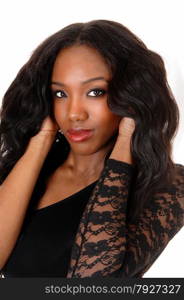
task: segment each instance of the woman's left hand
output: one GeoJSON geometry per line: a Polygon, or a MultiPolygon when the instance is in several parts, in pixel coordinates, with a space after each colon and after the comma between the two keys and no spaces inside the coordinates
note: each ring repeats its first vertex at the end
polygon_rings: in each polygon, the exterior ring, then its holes
{"type": "Polygon", "coordinates": [[[135,123],[134,119],[126,117],[123,117],[119,124],[119,134],[117,138],[116,142],[109,158],[114,158],[112,159],[120,160],[127,163],[132,164],[133,164],[133,160],[131,150],[131,141],[132,135],[135,129],[135,123]]]}
{"type": "Polygon", "coordinates": [[[133,133],[135,129],[135,122],[133,118],[125,117],[123,117],[120,122],[119,125],[119,136],[129,139],[131,138],[133,133]]]}

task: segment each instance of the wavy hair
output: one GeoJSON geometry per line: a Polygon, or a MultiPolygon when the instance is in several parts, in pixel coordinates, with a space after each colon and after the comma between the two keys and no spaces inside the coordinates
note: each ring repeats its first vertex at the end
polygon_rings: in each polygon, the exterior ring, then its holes
{"type": "MultiPolygon", "coordinates": [[[[82,23],[74,23],[67,26],[45,39],[34,51],[29,59],[22,67],[6,92],[3,98],[0,114],[0,183],[2,183],[15,164],[25,151],[31,137],[38,133],[46,116],[53,113],[50,85],[52,70],[57,54],[63,49],[75,45],[87,45],[98,50],[112,71],[112,78],[109,84],[107,104],[112,112],[123,117],[127,116],[135,119],[136,129],[132,137],[131,148],[135,169],[134,188],[131,192],[131,199],[128,204],[129,218],[132,220],[138,216],[143,206],[150,202],[153,194],[167,185],[172,183],[175,167],[172,157],[172,140],[178,128],[179,120],[179,110],[166,77],[166,70],[161,56],[147,48],[143,42],[126,27],[119,23],[114,21],[100,19],[82,23]]],[[[43,194],[42,183],[65,158],[69,150],[69,146],[65,138],[57,133],[56,138],[60,142],[54,142],[43,165],[33,193],[33,197],[43,194]]]]}

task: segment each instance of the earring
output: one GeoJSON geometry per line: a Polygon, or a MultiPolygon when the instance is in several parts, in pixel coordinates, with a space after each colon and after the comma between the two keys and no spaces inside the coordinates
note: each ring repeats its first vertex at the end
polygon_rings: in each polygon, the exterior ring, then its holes
{"type": "MultiPolygon", "coordinates": [[[[59,128],[58,133],[63,134],[62,130],[60,129],[59,128]]],[[[57,137],[55,141],[58,142],[59,142],[60,138],[59,140],[59,136],[58,139],[57,137]]]]}

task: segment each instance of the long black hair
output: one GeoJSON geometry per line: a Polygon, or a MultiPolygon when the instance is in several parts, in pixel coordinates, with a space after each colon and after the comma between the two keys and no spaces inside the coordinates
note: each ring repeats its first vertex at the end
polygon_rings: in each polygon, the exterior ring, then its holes
{"type": "MultiPolygon", "coordinates": [[[[177,130],[179,122],[179,110],[177,104],[167,81],[164,62],[161,56],[147,48],[143,42],[127,28],[118,22],[101,19],[83,23],[74,23],[67,26],[47,38],[35,50],[26,64],[22,67],[6,92],[3,99],[0,115],[0,183],[2,183],[17,161],[23,154],[31,137],[38,133],[46,116],[53,114],[50,84],[53,65],[57,55],[62,49],[75,45],[86,45],[97,49],[104,58],[111,70],[113,75],[108,88],[108,97],[107,102],[110,110],[117,115],[132,117],[136,120],[136,129],[132,137],[131,147],[133,159],[135,163],[135,175],[134,188],[132,193],[129,218],[133,219],[137,216],[144,205],[150,201],[154,192],[172,182],[175,164],[172,160],[172,140],[177,130]]],[[[65,158],[69,149],[66,139],[58,133],[55,139],[60,142],[54,142],[44,164],[33,193],[34,196],[43,176],[47,177],[65,158]]]]}

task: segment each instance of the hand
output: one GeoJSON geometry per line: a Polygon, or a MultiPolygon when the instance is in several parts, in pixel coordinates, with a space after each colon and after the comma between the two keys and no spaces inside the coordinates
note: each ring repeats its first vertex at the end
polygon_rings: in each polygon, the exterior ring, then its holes
{"type": "Polygon", "coordinates": [[[56,134],[59,127],[55,121],[49,116],[48,116],[43,120],[40,131],[30,139],[29,144],[31,148],[35,150],[40,149],[44,152],[46,151],[48,153],[55,139],[56,134]]]}
{"type": "Polygon", "coordinates": [[[127,117],[123,117],[120,122],[119,125],[119,136],[129,139],[131,138],[133,133],[135,129],[135,123],[134,119],[127,117]]]}
{"type": "Polygon", "coordinates": [[[57,123],[49,116],[47,116],[44,120],[41,127],[40,131],[37,133],[40,135],[45,135],[49,136],[50,135],[55,136],[57,132],[59,129],[59,127],[57,123]]]}
{"type": "Polygon", "coordinates": [[[114,147],[109,158],[115,159],[118,160],[125,162],[129,164],[133,164],[133,160],[131,152],[131,141],[132,135],[135,129],[135,123],[134,119],[126,117],[123,117],[119,124],[119,134],[114,147]]]}
{"type": "Polygon", "coordinates": [[[53,120],[52,120],[50,116],[47,116],[44,120],[41,127],[40,131],[43,130],[41,131],[46,130],[51,131],[55,131],[59,130],[59,127],[57,123],[53,120]]]}

